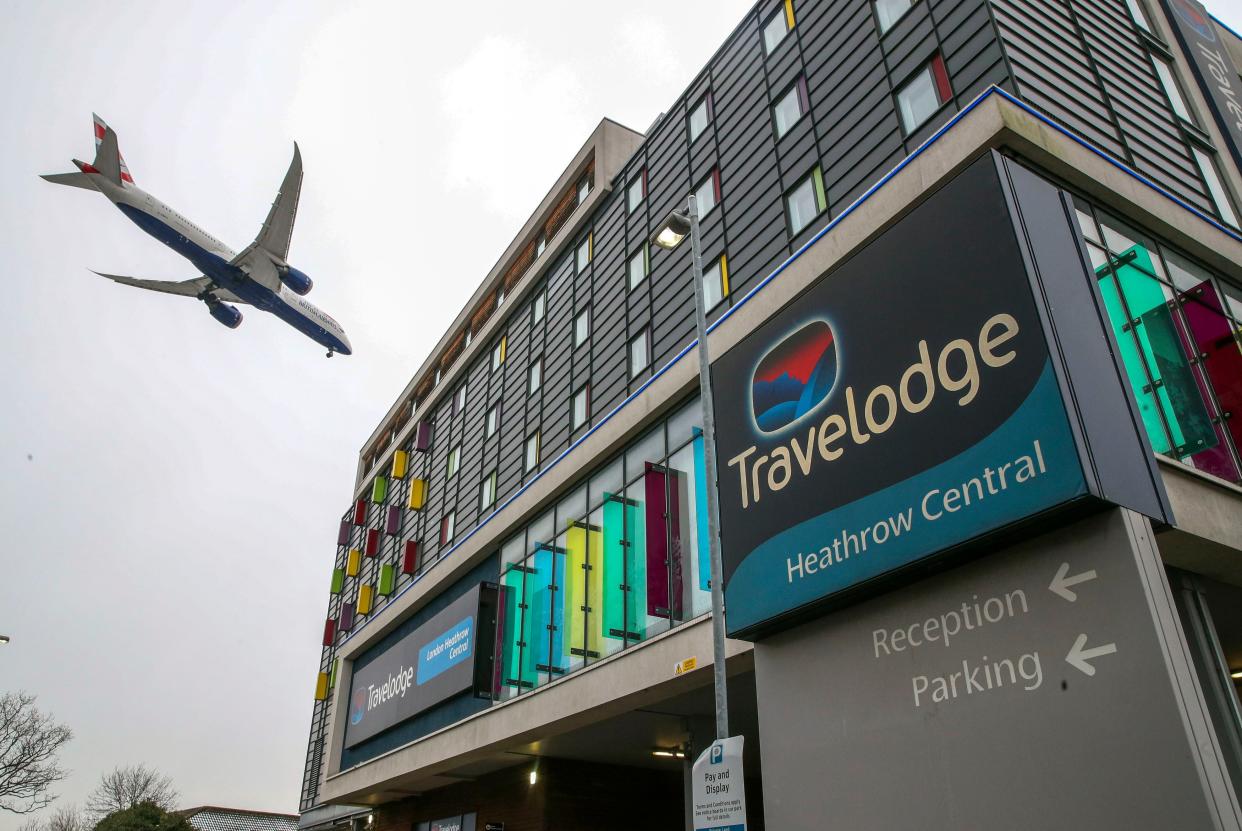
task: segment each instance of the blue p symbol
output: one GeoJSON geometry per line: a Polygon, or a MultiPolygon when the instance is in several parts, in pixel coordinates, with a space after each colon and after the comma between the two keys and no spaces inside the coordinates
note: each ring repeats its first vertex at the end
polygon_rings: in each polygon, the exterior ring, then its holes
{"type": "Polygon", "coordinates": [[[710,764],[720,764],[723,760],[723,747],[720,745],[713,745],[710,754],[710,764]]]}

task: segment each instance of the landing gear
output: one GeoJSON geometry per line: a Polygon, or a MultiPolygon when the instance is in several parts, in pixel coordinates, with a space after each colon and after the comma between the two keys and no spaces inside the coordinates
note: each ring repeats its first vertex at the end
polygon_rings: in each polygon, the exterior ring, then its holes
{"type": "Polygon", "coordinates": [[[329,348],[326,354],[326,357],[331,358],[334,354],[334,350],[330,349],[329,348]]]}

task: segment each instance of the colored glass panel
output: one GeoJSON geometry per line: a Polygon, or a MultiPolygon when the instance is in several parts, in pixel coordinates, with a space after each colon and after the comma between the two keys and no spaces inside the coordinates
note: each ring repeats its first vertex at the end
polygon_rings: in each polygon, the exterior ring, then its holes
{"type": "Polygon", "coordinates": [[[335,640],[336,630],[336,622],[333,618],[326,619],[323,636],[323,646],[331,646],[335,640]]]}
{"type": "Polygon", "coordinates": [[[566,570],[565,613],[568,618],[569,635],[565,643],[566,655],[593,658],[601,657],[604,651],[601,641],[603,628],[602,623],[603,571],[602,567],[603,545],[601,528],[571,521],[566,535],[566,570]]]}
{"type": "Polygon", "coordinates": [[[333,659],[332,663],[330,667],[328,684],[330,690],[335,688],[337,670],[339,663],[339,658],[337,659],[333,659]]]}
{"type": "Polygon", "coordinates": [[[351,531],[351,523],[345,519],[341,521],[338,533],[338,545],[343,546],[348,544],[351,531]]]}
{"type": "Polygon", "coordinates": [[[406,540],[404,547],[402,566],[402,574],[412,574],[416,573],[418,564],[419,546],[417,540],[406,540]]]}
{"type": "Polygon", "coordinates": [[[335,568],[332,574],[330,590],[332,594],[340,594],[343,588],[345,575],[345,570],[342,568],[335,568]]]}
{"type": "MultiPolygon", "coordinates": [[[[1218,435],[1223,439],[1223,431],[1227,429],[1236,448],[1242,448],[1242,412],[1242,341],[1225,314],[1219,294],[1208,280],[1177,296],[1193,343],[1193,350],[1198,352],[1199,364],[1209,378],[1222,412],[1236,414],[1230,418],[1213,422],[1218,435]]],[[[1207,452],[1213,454],[1209,460],[1194,459],[1196,467],[1233,481],[1238,481],[1240,474],[1223,441],[1220,447],[1207,452]]]]}
{"type": "Polygon", "coordinates": [[[636,641],[642,639],[645,626],[646,590],[646,577],[645,526],[641,515],[642,503],[612,494],[605,494],[603,509],[603,570],[602,579],[603,637],[636,641]]]}
{"type": "Polygon", "coordinates": [[[416,478],[411,480],[407,505],[412,510],[421,510],[425,502],[426,494],[426,481],[422,479],[416,478]]]}
{"type": "Polygon", "coordinates": [[[388,596],[393,592],[395,585],[395,569],[393,564],[385,564],[381,568],[378,586],[378,593],[382,596],[388,596]]]}
{"type": "Polygon", "coordinates": [[[377,504],[383,503],[386,497],[388,484],[386,478],[378,475],[373,482],[372,497],[372,501],[377,504]]]}
{"type": "Polygon", "coordinates": [[[398,533],[400,526],[401,515],[399,506],[393,505],[388,508],[385,525],[385,530],[387,534],[394,535],[398,533]]]}
{"type": "Polygon", "coordinates": [[[1149,436],[1156,452],[1186,457],[1216,445],[1217,438],[1184,352],[1161,285],[1153,276],[1155,272],[1149,252],[1142,245],[1134,245],[1097,270],[1100,289],[1122,354],[1123,362],[1149,436]]]}
{"type": "Polygon", "coordinates": [[[704,439],[702,430],[696,427],[692,428],[695,475],[694,480],[694,497],[697,544],[696,559],[699,590],[710,591],[710,581],[711,573],[706,496],[706,473],[704,439]]]}
{"type": "Polygon", "coordinates": [[[366,556],[373,557],[377,555],[379,548],[379,544],[380,532],[378,528],[372,528],[367,530],[365,549],[366,556]]]}
{"type": "Polygon", "coordinates": [[[353,524],[356,526],[361,526],[365,524],[367,508],[365,500],[360,499],[355,503],[353,518],[353,524]]]}
{"type": "Polygon", "coordinates": [[[431,441],[431,426],[429,422],[425,421],[419,421],[416,426],[413,434],[412,449],[416,452],[425,452],[429,449],[431,441]]]}
{"type": "Polygon", "coordinates": [[[352,630],[355,620],[355,604],[352,602],[345,602],[342,605],[338,623],[338,631],[343,632],[348,632],[352,630]]]}
{"type": "Polygon", "coordinates": [[[321,672],[317,676],[315,694],[315,700],[320,701],[326,700],[328,692],[329,682],[329,678],[327,673],[321,672]]]}
{"type": "Polygon", "coordinates": [[[541,543],[529,560],[533,571],[527,575],[526,586],[529,607],[525,614],[531,625],[527,641],[531,654],[526,662],[539,672],[554,675],[563,674],[567,669],[562,665],[564,632],[564,607],[559,595],[565,568],[565,551],[541,543]]]}
{"type": "Polygon", "coordinates": [[[374,600],[374,587],[368,584],[360,587],[357,603],[357,613],[361,615],[367,615],[372,611],[374,600]]]}
{"type": "Polygon", "coordinates": [[[407,470],[408,460],[408,454],[402,450],[398,450],[394,452],[391,470],[391,477],[398,480],[403,479],[407,470]]]}
{"type": "Polygon", "coordinates": [[[525,602],[525,577],[532,569],[520,564],[512,564],[505,571],[501,580],[504,631],[501,656],[502,682],[505,686],[530,689],[535,686],[537,679],[534,663],[525,652],[526,644],[524,627],[530,624],[525,615],[529,605],[525,602]]]}
{"type": "Polygon", "coordinates": [[[647,615],[663,618],[681,619],[681,558],[673,556],[673,540],[680,540],[679,505],[672,504],[678,497],[678,488],[668,488],[670,471],[648,461],[644,478],[647,551],[647,615]],[[669,502],[666,506],[666,492],[669,502]]]}
{"type": "Polygon", "coordinates": [[[361,552],[357,549],[351,549],[347,555],[346,566],[346,572],[347,576],[357,576],[360,570],[361,558],[361,552]]]}

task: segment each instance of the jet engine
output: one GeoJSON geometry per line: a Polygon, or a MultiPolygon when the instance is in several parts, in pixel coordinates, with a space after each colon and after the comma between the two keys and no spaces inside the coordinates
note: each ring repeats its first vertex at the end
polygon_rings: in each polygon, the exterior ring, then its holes
{"type": "Polygon", "coordinates": [[[243,319],[243,315],[241,311],[232,305],[220,302],[209,305],[209,310],[212,317],[222,324],[231,329],[236,329],[241,323],[243,319]]]}
{"type": "Polygon", "coordinates": [[[313,282],[309,276],[297,269],[292,267],[288,267],[278,272],[281,280],[285,285],[298,295],[303,296],[309,293],[313,286],[313,282]]]}

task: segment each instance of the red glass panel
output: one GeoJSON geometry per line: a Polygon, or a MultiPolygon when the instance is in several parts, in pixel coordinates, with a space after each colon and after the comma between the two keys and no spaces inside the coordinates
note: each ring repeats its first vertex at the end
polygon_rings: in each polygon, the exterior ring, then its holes
{"type": "Polygon", "coordinates": [[[353,524],[356,526],[361,526],[365,524],[366,520],[366,516],[367,504],[365,500],[359,499],[355,505],[353,519],[353,524]]]}
{"type": "Polygon", "coordinates": [[[323,642],[323,646],[331,646],[335,640],[336,628],[336,619],[328,618],[325,623],[323,642]]]}
{"type": "Polygon", "coordinates": [[[680,556],[675,556],[674,539],[680,546],[680,505],[672,504],[666,510],[666,497],[674,503],[678,500],[680,488],[667,488],[668,478],[679,474],[647,461],[644,476],[646,521],[647,566],[647,614],[667,619],[680,620],[682,616],[682,572],[680,556]]]}
{"type": "MultiPolygon", "coordinates": [[[[1219,296],[1210,282],[1205,281],[1194,288],[1177,296],[1194,342],[1189,352],[1198,354],[1200,365],[1210,381],[1223,413],[1229,415],[1213,424],[1219,437],[1227,430],[1236,447],[1242,447],[1242,351],[1226,316],[1219,296]]],[[[1193,457],[1197,467],[1235,482],[1239,480],[1239,473],[1223,443],[1193,457]],[[1212,459],[1199,459],[1207,452],[1213,452],[1212,459]]]]}
{"type": "Polygon", "coordinates": [[[378,553],[379,545],[379,529],[375,528],[367,529],[365,553],[368,557],[374,557],[378,553]]]}
{"type": "Polygon", "coordinates": [[[407,574],[415,574],[417,569],[418,561],[419,545],[417,541],[413,540],[407,540],[405,544],[404,549],[402,568],[402,573],[407,574]]]}

